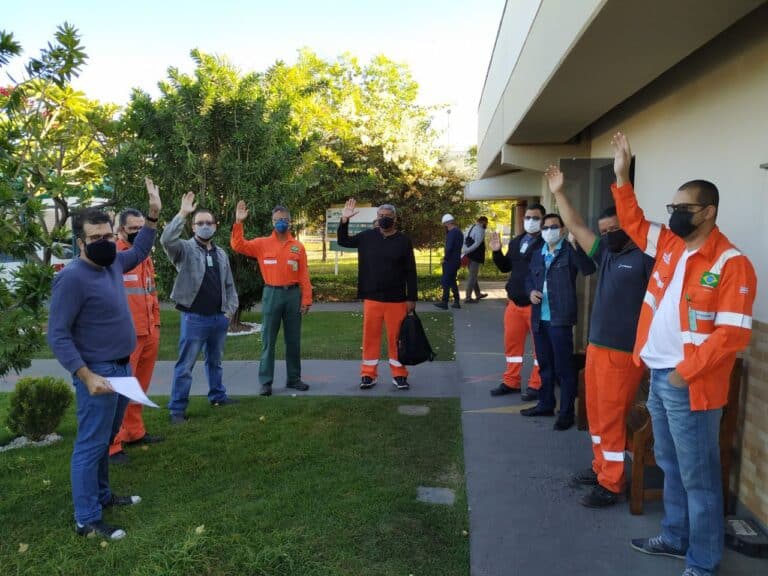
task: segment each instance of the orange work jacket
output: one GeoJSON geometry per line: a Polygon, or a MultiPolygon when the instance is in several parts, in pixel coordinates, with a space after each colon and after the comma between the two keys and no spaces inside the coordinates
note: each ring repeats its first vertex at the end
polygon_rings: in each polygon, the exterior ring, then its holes
{"type": "Polygon", "coordinates": [[[242,223],[235,223],[232,228],[231,239],[231,246],[233,250],[246,256],[257,259],[260,270],[265,284],[273,286],[300,285],[301,291],[301,306],[307,306],[312,304],[312,289],[309,277],[306,251],[302,243],[298,241],[288,232],[288,239],[282,243],[274,230],[270,236],[256,238],[251,240],[245,240],[242,223]]]}
{"type": "MultiPolygon", "coordinates": [[[[150,255],[133,269],[123,274],[123,282],[137,336],[146,336],[154,333],[160,325],[160,310],[155,281],[155,274],[153,262],[150,255]]],[[[131,245],[119,238],[117,244],[118,250],[122,251],[130,249],[131,245]]]]}
{"type": "MultiPolygon", "coordinates": [[[[691,410],[719,409],[727,403],[730,375],[737,353],[748,346],[751,335],[753,303],[756,295],[756,276],[751,262],[715,227],[702,245],[686,262],[679,312],[684,358],[676,368],[681,377],[689,384],[691,410]]],[[[685,241],[663,225],[647,221],[637,202],[632,185],[628,183],[620,187],[613,185],[612,190],[620,224],[633,241],[647,254],[656,260],[639,318],[634,353],[636,363],[641,364],[640,353],[646,344],[654,315],[672,278],[679,260],[686,248],[685,241]]]]}

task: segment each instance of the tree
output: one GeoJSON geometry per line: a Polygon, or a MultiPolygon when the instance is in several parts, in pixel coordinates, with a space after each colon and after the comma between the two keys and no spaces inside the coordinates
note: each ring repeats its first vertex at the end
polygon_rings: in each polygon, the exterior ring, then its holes
{"type": "MultiPolygon", "coordinates": [[[[86,60],[77,30],[66,22],[54,33],[54,41],[41,51],[40,57],[28,59],[22,79],[0,89],[0,232],[0,253],[21,259],[29,259],[10,282],[0,278],[0,307],[3,311],[0,327],[0,375],[28,367],[33,354],[41,345],[46,316],[45,302],[48,298],[53,271],[51,267],[35,261],[37,248],[46,246],[46,258],[50,258],[50,245],[64,225],[68,207],[66,199],[71,195],[82,197],[85,190],[98,179],[98,166],[93,157],[87,134],[88,107],[81,95],[71,90],[68,84],[80,71],[86,60]],[[48,229],[44,220],[43,194],[48,194],[57,204],[57,228],[48,229]]],[[[0,67],[4,67],[22,50],[11,34],[0,30],[0,67]]]]}
{"type": "MultiPolygon", "coordinates": [[[[253,73],[243,75],[225,60],[193,50],[191,54],[197,68],[191,76],[172,68],[168,72],[168,79],[160,83],[161,96],[154,100],[144,92],[135,91],[123,119],[117,154],[109,163],[109,177],[118,207],[139,206],[143,203],[142,176],[148,173],[160,187],[164,207],[161,220],[168,221],[176,213],[182,195],[190,190],[195,192],[198,206],[212,209],[218,220],[217,243],[228,250],[236,203],[240,198],[247,202],[251,215],[245,224],[246,237],[262,235],[271,231],[271,209],[276,205],[299,206],[304,188],[297,174],[302,152],[302,141],[289,121],[290,110],[287,103],[273,100],[268,107],[263,88],[263,77],[253,73]]],[[[263,284],[255,263],[229,251],[241,309],[248,309],[260,298],[263,284]]],[[[159,280],[165,294],[169,294],[175,273],[167,258],[156,258],[159,280]]],[[[240,310],[232,321],[238,325],[240,310]]]]}

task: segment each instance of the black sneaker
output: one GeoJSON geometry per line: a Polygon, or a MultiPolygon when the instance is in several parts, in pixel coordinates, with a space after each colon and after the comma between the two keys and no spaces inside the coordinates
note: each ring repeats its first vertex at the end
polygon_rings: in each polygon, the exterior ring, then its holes
{"type": "Polygon", "coordinates": [[[527,388],[526,391],[521,394],[521,400],[526,402],[530,401],[534,401],[538,400],[538,389],[527,388]]]}
{"type": "Polygon", "coordinates": [[[296,389],[294,390],[302,391],[306,391],[309,389],[309,385],[304,382],[300,380],[293,383],[289,383],[287,384],[287,388],[296,389]]]}
{"type": "Polygon", "coordinates": [[[602,486],[598,485],[580,499],[580,502],[583,506],[591,508],[603,508],[611,506],[618,502],[620,495],[610,491],[602,486]]]}
{"type": "Polygon", "coordinates": [[[179,425],[186,424],[189,418],[184,414],[180,414],[172,413],[170,415],[170,425],[179,425]]]}
{"type": "Polygon", "coordinates": [[[262,384],[259,396],[271,396],[272,394],[272,388],[271,384],[262,384]]]}
{"type": "Polygon", "coordinates": [[[545,416],[549,417],[554,416],[554,409],[547,410],[539,408],[537,405],[532,407],[520,410],[520,414],[524,416],[531,417],[545,416]]]}
{"type": "Polygon", "coordinates": [[[458,309],[462,308],[461,307],[460,303],[457,301],[455,301],[452,305],[451,303],[451,308],[458,309]]]}
{"type": "Polygon", "coordinates": [[[393,378],[393,383],[398,390],[408,390],[410,386],[405,376],[398,376],[393,378]]]}
{"type": "Polygon", "coordinates": [[[434,306],[441,309],[446,310],[448,309],[448,304],[445,302],[436,302],[435,301],[434,306]]]}
{"type": "Polygon", "coordinates": [[[161,443],[166,439],[162,436],[145,434],[142,438],[134,441],[124,443],[129,446],[130,446],[161,443]]]}
{"type": "Polygon", "coordinates": [[[102,505],[102,508],[109,508],[115,506],[130,506],[139,504],[142,500],[140,496],[117,496],[114,494],[112,494],[110,500],[102,505]]]}
{"type": "Polygon", "coordinates": [[[223,399],[211,401],[210,404],[213,407],[220,407],[228,405],[238,404],[239,400],[232,398],[228,397],[224,397],[223,399]]]}
{"type": "Polygon", "coordinates": [[[512,388],[508,386],[502,382],[495,388],[490,391],[491,396],[499,396],[517,393],[521,392],[519,388],[512,388]]]}
{"type": "Polygon", "coordinates": [[[376,380],[371,377],[367,376],[363,376],[360,383],[359,387],[362,389],[369,389],[375,386],[376,384],[376,380]]]}
{"type": "Polygon", "coordinates": [[[652,555],[659,555],[682,559],[686,559],[686,552],[675,548],[669,545],[664,542],[661,535],[650,538],[636,539],[632,539],[630,543],[632,548],[641,552],[652,555]]]}
{"type": "Polygon", "coordinates": [[[97,536],[101,536],[111,540],[120,540],[126,536],[126,532],[123,530],[99,520],[94,522],[88,523],[84,525],[76,524],[76,531],[78,535],[85,536],[89,536],[93,535],[97,536]]]}
{"type": "Polygon", "coordinates": [[[480,294],[477,298],[478,300],[483,299],[488,297],[488,294],[486,293],[480,293],[480,294]]]}
{"type": "Polygon", "coordinates": [[[129,463],[130,459],[125,451],[121,450],[121,451],[109,456],[109,463],[112,465],[120,465],[129,463]]]}
{"type": "Polygon", "coordinates": [[[559,431],[564,431],[570,429],[574,424],[574,416],[558,416],[558,417],[553,426],[553,429],[559,431]]]}
{"type": "Polygon", "coordinates": [[[592,468],[589,468],[575,473],[571,476],[569,483],[572,485],[589,486],[598,486],[598,477],[592,468]]]}

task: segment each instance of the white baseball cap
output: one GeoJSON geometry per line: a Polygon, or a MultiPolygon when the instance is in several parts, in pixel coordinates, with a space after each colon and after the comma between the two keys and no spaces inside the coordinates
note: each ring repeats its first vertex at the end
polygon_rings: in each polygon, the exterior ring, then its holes
{"type": "Polygon", "coordinates": [[[449,222],[454,221],[454,217],[451,214],[447,213],[442,216],[441,224],[445,224],[449,222]]]}

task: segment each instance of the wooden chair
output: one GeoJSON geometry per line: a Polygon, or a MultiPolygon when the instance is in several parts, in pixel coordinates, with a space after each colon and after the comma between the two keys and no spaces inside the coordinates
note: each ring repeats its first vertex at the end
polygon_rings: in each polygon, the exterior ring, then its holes
{"type": "MultiPolygon", "coordinates": [[[[638,401],[631,409],[627,419],[627,434],[632,454],[630,498],[630,513],[637,515],[642,514],[644,501],[662,499],[663,490],[656,488],[645,488],[644,484],[646,467],[656,465],[653,449],[653,435],[651,419],[644,401],[638,401]]],[[[730,376],[730,386],[727,404],[723,409],[719,436],[724,512],[729,513],[730,476],[734,438],[737,422],[743,366],[743,360],[737,357],[730,376]]]]}

